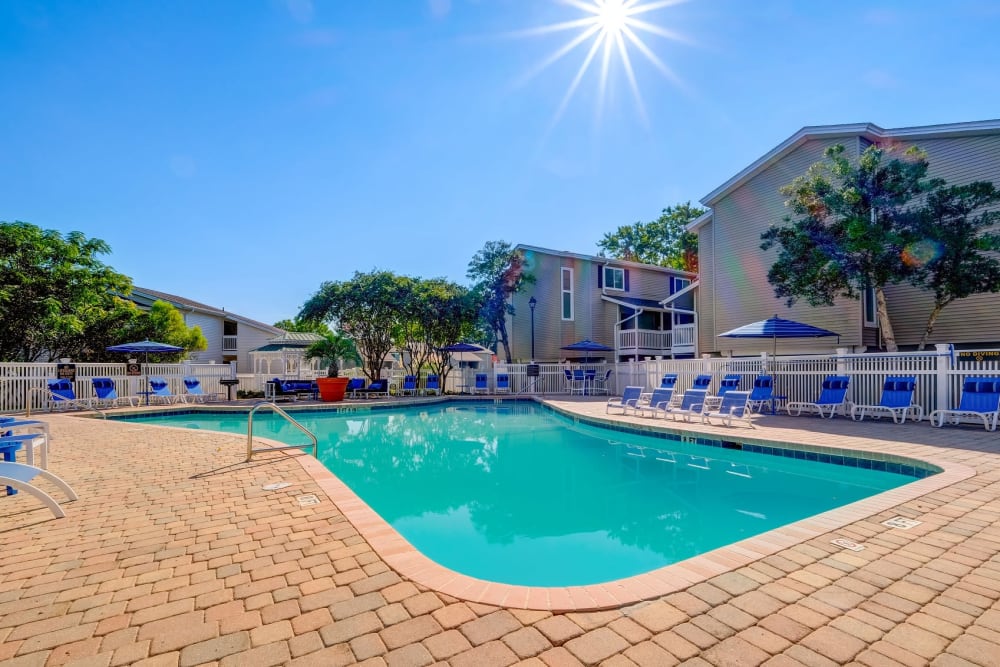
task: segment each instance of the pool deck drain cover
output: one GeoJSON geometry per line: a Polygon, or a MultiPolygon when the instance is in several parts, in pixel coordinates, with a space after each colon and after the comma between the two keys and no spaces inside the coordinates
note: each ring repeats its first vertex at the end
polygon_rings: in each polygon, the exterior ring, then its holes
{"type": "Polygon", "coordinates": [[[264,491],[265,490],[269,491],[278,490],[291,486],[291,483],[285,482],[279,482],[267,484],[262,487],[264,491]]]}
{"type": "Polygon", "coordinates": [[[296,499],[299,505],[303,507],[318,505],[320,502],[319,498],[313,494],[305,494],[307,495],[298,496],[296,499]]]}
{"type": "Polygon", "coordinates": [[[901,516],[898,516],[882,522],[882,525],[893,528],[897,528],[906,530],[912,528],[921,524],[921,521],[906,518],[901,516]]]}

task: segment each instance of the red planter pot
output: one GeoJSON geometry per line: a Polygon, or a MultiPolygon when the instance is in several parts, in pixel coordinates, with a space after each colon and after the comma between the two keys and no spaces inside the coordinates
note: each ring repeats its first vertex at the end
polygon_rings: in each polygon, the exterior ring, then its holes
{"type": "Polygon", "coordinates": [[[345,394],[345,390],[349,380],[345,376],[344,378],[338,377],[328,378],[317,378],[316,381],[318,387],[321,400],[325,402],[332,402],[343,401],[345,394]]]}

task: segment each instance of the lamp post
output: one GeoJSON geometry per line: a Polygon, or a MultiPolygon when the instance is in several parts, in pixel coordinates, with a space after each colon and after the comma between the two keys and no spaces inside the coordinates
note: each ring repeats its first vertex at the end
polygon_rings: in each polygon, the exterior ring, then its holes
{"type": "Polygon", "coordinates": [[[531,315],[531,361],[534,362],[535,358],[535,348],[534,325],[534,313],[537,303],[536,297],[532,296],[528,303],[531,315]]]}

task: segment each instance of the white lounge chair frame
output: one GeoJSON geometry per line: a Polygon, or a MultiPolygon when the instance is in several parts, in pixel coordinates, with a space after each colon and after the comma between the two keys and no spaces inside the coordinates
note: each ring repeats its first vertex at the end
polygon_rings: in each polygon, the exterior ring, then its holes
{"type": "Polygon", "coordinates": [[[706,408],[701,415],[703,423],[712,424],[711,418],[719,418],[725,426],[731,426],[734,419],[743,421],[751,428],[755,428],[751,420],[753,410],[749,398],[751,392],[729,390],[725,395],[717,408],[706,408]]]}
{"type": "Polygon", "coordinates": [[[31,484],[31,480],[40,477],[47,480],[60,489],[70,501],[78,500],[77,496],[70,486],[62,479],[50,472],[33,466],[12,462],[2,461],[0,465],[0,486],[8,486],[32,495],[46,505],[56,518],[63,518],[65,514],[60,505],[51,496],[41,489],[31,484]]]}

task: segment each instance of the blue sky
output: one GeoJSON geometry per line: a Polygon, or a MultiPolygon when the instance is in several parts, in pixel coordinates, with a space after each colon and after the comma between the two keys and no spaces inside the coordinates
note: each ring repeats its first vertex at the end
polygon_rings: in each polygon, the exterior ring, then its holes
{"type": "Polygon", "coordinates": [[[618,56],[613,55],[602,95],[599,55],[559,114],[559,109],[589,49],[589,40],[533,76],[539,65],[583,29],[525,35],[525,31],[588,16],[575,5],[547,0],[304,0],[43,2],[0,0],[0,217],[105,239],[113,250],[104,260],[142,286],[175,293],[263,321],[291,317],[322,282],[377,268],[462,282],[470,257],[490,239],[596,254],[600,236],[620,225],[652,219],[667,205],[700,198],[805,125],[871,121],[886,128],[1000,118],[1000,4],[992,0],[809,1],[773,0],[697,0],[653,9],[637,17],[683,38],[635,32],[675,77],[671,79],[632,46],[629,55],[643,103],[639,111],[618,56]]]}

